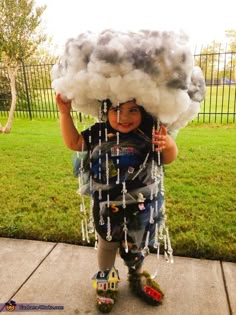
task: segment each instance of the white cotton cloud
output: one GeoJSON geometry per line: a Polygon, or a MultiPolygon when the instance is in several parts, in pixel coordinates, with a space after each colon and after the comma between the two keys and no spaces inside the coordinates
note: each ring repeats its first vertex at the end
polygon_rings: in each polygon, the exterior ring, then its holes
{"type": "Polygon", "coordinates": [[[151,31],[127,32],[120,32],[112,30],[106,30],[98,34],[89,32],[81,34],[77,38],[67,40],[64,53],[59,63],[52,68],[52,87],[66,98],[71,99],[73,108],[86,114],[98,116],[100,101],[108,98],[114,103],[120,103],[135,98],[137,103],[156,116],[172,130],[182,128],[200,111],[200,103],[205,95],[205,84],[201,69],[193,66],[193,56],[190,49],[187,35],[183,33],[151,31]]]}

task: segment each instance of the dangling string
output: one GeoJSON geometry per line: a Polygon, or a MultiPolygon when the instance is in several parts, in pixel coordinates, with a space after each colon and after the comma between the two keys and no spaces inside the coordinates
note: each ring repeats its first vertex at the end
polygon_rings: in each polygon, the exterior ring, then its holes
{"type": "MultiPolygon", "coordinates": [[[[161,166],[161,153],[159,150],[157,153],[157,162],[158,166],[161,166]]],[[[157,125],[156,127],[158,131],[159,133],[160,131],[160,121],[158,117],[157,121],[157,125]]]]}
{"type": "MultiPolygon", "coordinates": [[[[93,209],[94,205],[94,201],[92,197],[93,187],[93,179],[92,174],[90,171],[89,176],[89,182],[90,200],[89,221],[88,224],[85,225],[85,232],[87,236],[88,240],[88,243],[90,243],[89,236],[89,234],[93,234],[94,232],[94,236],[95,242],[94,247],[96,250],[97,244],[97,238],[96,231],[94,226],[93,209]]],[[[89,145],[89,150],[88,154],[89,158],[89,169],[91,170],[92,168],[92,141],[91,128],[91,124],[88,129],[89,131],[88,139],[89,145]]]]}
{"type": "MultiPolygon", "coordinates": [[[[117,160],[116,158],[117,177],[116,184],[120,184],[120,173],[119,156],[120,152],[119,152],[120,136],[119,132],[117,130],[116,135],[116,142],[117,148],[116,152],[117,160]]],[[[121,122],[120,121],[120,111],[119,102],[117,105],[117,123],[121,122]]]]}
{"type": "Polygon", "coordinates": [[[88,227],[87,218],[85,218],[85,223],[84,221],[85,227],[85,234],[87,242],[88,243],[90,243],[90,240],[88,231],[88,227]]]}
{"type": "MultiPolygon", "coordinates": [[[[122,182],[122,206],[124,215],[123,222],[124,242],[125,251],[127,254],[129,250],[128,245],[128,233],[127,220],[125,210],[126,212],[126,196],[127,192],[125,178],[124,178],[122,182]]],[[[117,144],[116,154],[117,158],[116,161],[117,175],[116,184],[120,184],[120,168],[119,159],[120,151],[119,147],[120,143],[120,134],[117,130],[116,135],[116,146],[117,144]]],[[[120,105],[118,102],[117,107],[117,122],[119,125],[120,119],[120,105]]]]}
{"type": "Polygon", "coordinates": [[[108,153],[106,153],[105,158],[106,158],[105,162],[106,172],[106,184],[109,188],[109,160],[108,153]]]}
{"type": "MultiPolygon", "coordinates": [[[[107,241],[111,241],[112,240],[111,229],[110,210],[110,201],[109,190],[107,190],[107,198],[106,207],[108,212],[107,221],[107,230],[106,239],[107,241]]],[[[109,159],[108,152],[106,152],[105,157],[105,172],[106,184],[109,188],[110,183],[109,182],[109,159]]],[[[108,109],[107,106],[107,101],[104,101],[102,105],[103,105],[103,112],[106,116],[107,114],[108,109]]],[[[102,164],[101,157],[101,134],[100,132],[99,139],[99,156],[101,164],[100,165],[102,164]]],[[[108,137],[107,124],[105,124],[105,141],[107,144],[108,140],[108,137]]],[[[102,215],[100,211],[100,221],[103,222],[102,215]]],[[[102,174],[100,173],[100,177],[102,180],[102,174]]],[[[101,166],[100,172],[101,172],[102,171],[102,167],[101,166]]]]}
{"type": "Polygon", "coordinates": [[[111,231],[111,227],[110,216],[108,216],[107,219],[107,231],[106,240],[110,242],[112,240],[111,231]]]}
{"type": "Polygon", "coordinates": [[[85,232],[84,221],[82,218],[81,223],[81,227],[82,239],[84,243],[85,240],[85,232]]]}
{"type": "Polygon", "coordinates": [[[127,192],[125,178],[124,181],[122,183],[122,206],[124,214],[123,228],[125,244],[125,251],[127,254],[129,250],[128,246],[128,242],[127,239],[128,233],[127,220],[125,212],[126,206],[126,196],[127,192]]]}
{"type": "Polygon", "coordinates": [[[164,196],[164,191],[165,193],[164,186],[164,174],[163,167],[161,164],[160,169],[160,174],[161,186],[160,184],[161,187],[160,188],[162,196],[164,196]]]}
{"type": "MultiPolygon", "coordinates": [[[[154,182],[156,183],[155,198],[155,206],[154,204],[155,210],[155,215],[157,216],[159,214],[158,207],[158,182],[160,181],[161,167],[162,169],[161,160],[161,153],[159,150],[157,153],[157,166],[155,166],[154,175],[154,182]]],[[[160,121],[158,117],[156,127],[159,132],[160,130],[160,121]]],[[[154,160],[156,156],[154,152],[154,160]]]]}
{"type": "MultiPolygon", "coordinates": [[[[101,152],[101,148],[102,138],[101,140],[102,134],[101,128],[102,114],[102,109],[100,106],[99,111],[99,135],[98,144],[99,149],[98,158],[98,179],[101,183],[102,179],[102,163],[101,152]]],[[[100,205],[100,218],[99,223],[100,225],[104,225],[105,223],[102,214],[101,203],[100,205]]],[[[98,193],[98,198],[100,202],[102,199],[102,191],[100,187],[99,186],[98,193]]]]}
{"type": "Polygon", "coordinates": [[[124,218],[124,224],[123,229],[124,235],[125,247],[125,251],[127,254],[129,250],[128,247],[128,238],[127,240],[128,233],[127,220],[125,216],[124,218]]]}
{"type": "MultiPolygon", "coordinates": [[[[90,219],[88,225],[87,217],[87,213],[85,203],[85,199],[84,195],[80,194],[81,201],[80,204],[80,212],[82,216],[81,223],[81,228],[82,238],[83,242],[87,241],[87,243],[90,243],[89,233],[90,225],[90,219]]],[[[79,159],[80,164],[79,167],[78,180],[79,190],[84,184],[84,178],[85,174],[84,167],[84,151],[85,153],[84,147],[84,143],[83,141],[81,152],[77,152],[77,156],[79,159]]],[[[83,129],[85,128],[85,124],[83,119],[82,118],[82,123],[83,129]]]]}
{"type": "Polygon", "coordinates": [[[144,160],[144,162],[140,165],[139,169],[133,177],[132,180],[134,180],[142,171],[146,166],[147,161],[148,161],[149,154],[148,152],[144,160]]]}
{"type": "Polygon", "coordinates": [[[98,246],[98,236],[96,230],[95,231],[94,235],[95,233],[95,242],[94,249],[97,250],[98,246]]]}
{"type": "MultiPolygon", "coordinates": [[[[150,196],[151,202],[153,199],[153,193],[154,193],[154,217],[158,217],[159,214],[158,193],[163,197],[163,204],[161,207],[162,215],[164,218],[164,220],[160,222],[156,222],[155,225],[154,243],[153,247],[157,250],[156,255],[158,262],[160,258],[160,241],[164,242],[163,243],[164,249],[164,257],[167,262],[173,263],[173,250],[171,246],[171,243],[169,235],[169,231],[167,227],[165,227],[166,217],[165,213],[164,186],[164,171],[163,166],[161,160],[161,151],[155,151],[155,146],[153,143],[152,148],[153,155],[152,162],[152,167],[151,171],[153,182],[157,184],[154,187],[158,188],[154,192],[152,191],[150,196]],[[163,233],[164,230],[164,235],[163,233]]],[[[160,133],[161,131],[160,125],[160,121],[161,120],[157,119],[156,127],[154,124],[152,131],[153,136],[156,128],[160,133]]],[[[150,224],[153,222],[152,217],[153,211],[151,206],[150,215],[150,224]]],[[[152,278],[155,278],[158,273],[158,269],[157,268],[152,278]]],[[[147,243],[147,238],[146,241],[147,243]]]]}
{"type": "MultiPolygon", "coordinates": [[[[91,149],[92,143],[91,129],[91,125],[89,128],[89,166],[91,171],[92,167],[92,147],[91,149]]],[[[90,195],[92,195],[93,187],[93,180],[91,172],[90,171],[89,179],[89,183],[90,195]]]]}
{"type": "Polygon", "coordinates": [[[154,209],[152,205],[150,208],[150,217],[149,222],[150,224],[154,224],[154,209]]]}
{"type": "Polygon", "coordinates": [[[101,203],[99,204],[100,212],[99,225],[104,225],[105,223],[105,222],[102,215],[102,208],[101,203]]]}
{"type": "MultiPolygon", "coordinates": [[[[82,208],[81,206],[81,211],[85,211],[84,217],[81,223],[82,238],[83,240],[87,239],[87,243],[90,243],[89,234],[93,234],[94,232],[94,241],[95,239],[94,247],[96,250],[97,246],[97,233],[95,229],[94,222],[93,213],[94,201],[92,196],[93,190],[93,176],[91,172],[89,174],[89,178],[88,183],[90,195],[90,201],[88,217],[88,222],[87,219],[87,215],[85,207],[84,197],[82,194],[81,198],[82,208]]],[[[89,159],[89,169],[91,170],[93,166],[92,163],[92,142],[91,125],[89,125],[88,128],[88,135],[89,151],[87,152],[89,159]]],[[[81,180],[79,181],[83,182],[82,176],[83,178],[84,165],[84,161],[82,157],[81,161],[81,165],[80,170],[81,168],[80,176],[81,180]]],[[[102,217],[99,223],[104,224],[103,219],[102,217]]],[[[99,113],[99,118],[101,121],[101,110],[99,113]]],[[[99,134],[99,140],[101,137],[101,128],[99,134]]],[[[82,151],[84,151],[84,142],[82,145],[82,151]]],[[[100,200],[101,198],[101,192],[99,192],[100,200]]]]}
{"type": "Polygon", "coordinates": [[[142,251],[143,256],[146,257],[149,253],[149,246],[148,248],[149,244],[150,234],[150,230],[148,230],[146,234],[145,245],[142,251]]]}
{"type": "Polygon", "coordinates": [[[167,251],[168,257],[170,262],[172,263],[174,262],[173,255],[173,250],[171,244],[170,238],[169,235],[169,230],[166,226],[166,235],[167,247],[167,251]]]}
{"type": "Polygon", "coordinates": [[[157,258],[159,261],[160,255],[160,247],[159,236],[159,232],[158,223],[156,223],[155,226],[155,234],[154,243],[154,247],[157,251],[157,258]]]}
{"type": "Polygon", "coordinates": [[[98,175],[98,179],[101,183],[102,179],[102,165],[101,150],[101,140],[102,142],[101,137],[101,128],[99,128],[99,159],[98,157],[99,161],[98,175]]]}
{"type": "Polygon", "coordinates": [[[94,205],[93,198],[90,198],[90,207],[89,218],[88,229],[88,233],[92,234],[93,233],[95,232],[94,224],[93,213],[93,207],[94,205]]]}

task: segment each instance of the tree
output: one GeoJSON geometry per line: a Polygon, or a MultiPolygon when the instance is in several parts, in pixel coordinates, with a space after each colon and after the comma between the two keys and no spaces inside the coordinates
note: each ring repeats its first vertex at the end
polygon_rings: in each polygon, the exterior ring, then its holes
{"type": "Polygon", "coordinates": [[[0,0],[0,55],[2,62],[6,65],[10,83],[11,95],[11,105],[7,122],[4,127],[0,126],[0,132],[9,133],[12,127],[17,98],[16,87],[16,78],[18,69],[22,62],[26,60],[34,53],[40,44],[46,40],[46,36],[39,32],[39,27],[41,23],[41,17],[47,6],[35,7],[35,0],[0,0]]]}
{"type": "Polygon", "coordinates": [[[202,70],[204,74],[207,83],[209,82],[213,83],[218,81],[217,77],[220,59],[220,54],[222,50],[221,45],[221,43],[214,41],[211,44],[206,47],[202,48],[200,53],[199,55],[195,57],[195,64],[199,66],[202,70]]]}
{"type": "Polygon", "coordinates": [[[232,52],[236,52],[236,31],[235,29],[233,30],[226,30],[225,33],[226,36],[229,40],[229,45],[232,52]]]}
{"type": "Polygon", "coordinates": [[[231,70],[230,75],[234,81],[235,83],[236,81],[236,30],[234,29],[232,30],[226,30],[225,33],[226,36],[229,40],[229,46],[232,53],[231,56],[231,60],[229,61],[231,70]]]}

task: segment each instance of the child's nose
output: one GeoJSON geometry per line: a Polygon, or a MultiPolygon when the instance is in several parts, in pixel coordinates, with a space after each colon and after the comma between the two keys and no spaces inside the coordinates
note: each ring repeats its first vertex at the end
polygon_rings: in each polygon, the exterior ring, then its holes
{"type": "Polygon", "coordinates": [[[124,113],[120,113],[120,121],[125,122],[126,120],[127,122],[129,118],[128,113],[122,112],[124,113]]]}

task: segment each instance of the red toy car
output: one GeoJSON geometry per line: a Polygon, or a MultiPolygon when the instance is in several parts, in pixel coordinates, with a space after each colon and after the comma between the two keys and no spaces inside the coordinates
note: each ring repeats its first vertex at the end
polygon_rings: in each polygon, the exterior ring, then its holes
{"type": "Polygon", "coordinates": [[[145,286],[143,289],[145,293],[154,299],[158,301],[161,301],[162,298],[162,294],[153,288],[149,286],[145,286]]]}

